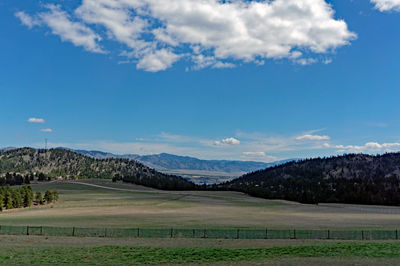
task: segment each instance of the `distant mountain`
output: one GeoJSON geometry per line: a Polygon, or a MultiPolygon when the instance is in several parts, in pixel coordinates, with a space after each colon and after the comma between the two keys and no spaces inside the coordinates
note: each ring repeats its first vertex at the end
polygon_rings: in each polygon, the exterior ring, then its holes
{"type": "Polygon", "coordinates": [[[0,148],[0,152],[8,151],[13,150],[18,148],[12,147],[6,147],[4,148],[0,148]]]}
{"type": "Polygon", "coordinates": [[[186,156],[180,156],[164,153],[153,155],[146,155],[142,156],[134,154],[119,155],[98,151],[94,151],[76,150],[76,152],[88,156],[100,159],[109,158],[122,158],[140,161],[141,162],[146,165],[161,171],[166,170],[188,170],[221,172],[237,174],[238,173],[246,173],[273,166],[291,161],[292,160],[287,160],[270,163],[257,162],[251,161],[240,161],[218,160],[203,160],[186,156]]]}
{"type": "Polygon", "coordinates": [[[308,203],[330,202],[337,203],[370,204],[400,205],[400,153],[390,153],[374,156],[362,154],[352,154],[336,157],[311,159],[289,162],[285,164],[250,173],[218,186],[219,189],[227,189],[245,192],[251,195],[271,199],[283,199],[308,203]]]}
{"type": "Polygon", "coordinates": [[[0,176],[8,173],[15,173],[26,174],[35,172],[36,173],[40,172],[50,177],[67,179],[68,178],[101,178],[110,179],[117,176],[121,179],[125,178],[130,181],[135,179],[135,183],[157,188],[166,189],[185,189],[194,187],[193,184],[178,176],[164,174],[151,169],[139,162],[133,160],[113,158],[103,159],[97,159],[74,152],[70,150],[57,148],[57,149],[39,150],[31,148],[19,148],[0,152],[0,176]]]}

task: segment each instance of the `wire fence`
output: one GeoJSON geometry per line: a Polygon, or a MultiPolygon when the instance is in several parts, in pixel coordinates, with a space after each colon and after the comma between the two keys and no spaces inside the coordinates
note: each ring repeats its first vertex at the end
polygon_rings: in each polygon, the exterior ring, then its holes
{"type": "Polygon", "coordinates": [[[0,235],[23,235],[46,236],[61,236],[88,237],[106,237],[125,238],[129,237],[140,238],[198,238],[221,239],[294,239],[357,240],[399,240],[399,230],[298,230],[292,229],[288,230],[268,229],[173,229],[127,228],[128,229],[118,228],[91,228],[69,227],[30,226],[29,226],[0,226],[0,235]]]}

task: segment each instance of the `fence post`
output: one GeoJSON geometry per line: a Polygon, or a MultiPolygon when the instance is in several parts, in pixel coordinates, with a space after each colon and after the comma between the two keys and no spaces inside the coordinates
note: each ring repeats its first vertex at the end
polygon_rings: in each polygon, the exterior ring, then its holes
{"type": "Polygon", "coordinates": [[[105,228],[104,233],[104,237],[107,237],[107,228],[105,228]]]}
{"type": "Polygon", "coordinates": [[[195,229],[193,229],[193,238],[195,238],[195,229]]]}
{"type": "Polygon", "coordinates": [[[296,230],[295,229],[293,230],[294,234],[294,239],[296,239],[296,230]]]}
{"type": "Polygon", "coordinates": [[[206,238],[206,229],[204,229],[203,232],[203,238],[206,238]]]}
{"type": "Polygon", "coordinates": [[[27,235],[29,235],[29,226],[27,226],[27,235]]]}
{"type": "Polygon", "coordinates": [[[396,228],[396,240],[398,240],[398,230],[396,228]]]}
{"type": "Polygon", "coordinates": [[[173,238],[173,228],[171,228],[170,233],[170,237],[173,238]]]}
{"type": "Polygon", "coordinates": [[[140,235],[140,228],[137,228],[137,236],[139,239],[140,235]]]}
{"type": "Polygon", "coordinates": [[[364,240],[364,230],[361,231],[362,240],[364,240]]]}
{"type": "Polygon", "coordinates": [[[265,232],[265,239],[268,239],[268,229],[266,227],[265,232]]]}
{"type": "Polygon", "coordinates": [[[73,227],[72,234],[72,236],[75,236],[75,227],[73,227]]]}
{"type": "Polygon", "coordinates": [[[40,229],[40,235],[43,235],[43,226],[41,226],[40,229]]]}
{"type": "Polygon", "coordinates": [[[330,239],[330,230],[327,230],[327,239],[330,239]]]}
{"type": "Polygon", "coordinates": [[[239,233],[240,229],[237,229],[237,239],[241,238],[240,237],[239,233]]]}

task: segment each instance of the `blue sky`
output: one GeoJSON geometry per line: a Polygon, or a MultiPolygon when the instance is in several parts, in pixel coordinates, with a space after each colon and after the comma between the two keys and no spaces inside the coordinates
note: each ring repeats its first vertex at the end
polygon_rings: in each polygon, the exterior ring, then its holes
{"type": "Polygon", "coordinates": [[[333,155],[352,152],[379,153],[400,150],[400,72],[400,0],[356,0],[246,1],[236,0],[226,4],[216,0],[172,0],[167,3],[154,0],[44,1],[0,1],[0,89],[1,93],[0,146],[24,146],[43,147],[46,137],[51,147],[63,146],[84,149],[96,149],[118,153],[151,154],[165,152],[208,159],[225,159],[271,161],[282,159],[333,155]]]}

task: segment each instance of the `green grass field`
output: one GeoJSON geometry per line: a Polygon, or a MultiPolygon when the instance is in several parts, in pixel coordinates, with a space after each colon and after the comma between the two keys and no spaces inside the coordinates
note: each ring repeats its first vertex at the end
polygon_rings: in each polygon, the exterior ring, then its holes
{"type": "Polygon", "coordinates": [[[83,180],[84,184],[57,182],[31,185],[35,191],[56,190],[60,191],[60,201],[53,205],[6,211],[0,214],[0,225],[64,226],[88,227],[131,228],[139,227],[144,228],[251,228],[318,229],[396,229],[400,220],[400,208],[394,207],[342,205],[338,204],[308,205],[282,201],[276,201],[254,198],[241,193],[233,192],[203,192],[195,191],[173,192],[166,192],[129,184],[113,183],[109,180],[83,180]]]}
{"type": "Polygon", "coordinates": [[[186,248],[182,247],[174,248],[152,247],[114,246],[80,247],[26,248],[27,247],[9,248],[8,247],[0,249],[0,264],[39,264],[43,265],[56,264],[85,264],[122,265],[145,264],[180,264],[184,263],[191,264],[240,262],[244,263],[262,263],[273,262],[279,259],[294,259],[312,264],[312,258],[319,258],[320,262],[328,263],[333,260],[342,259],[352,259],[360,262],[365,262],[400,263],[400,243],[362,243],[354,242],[352,243],[333,243],[313,245],[287,246],[281,246],[261,248],[218,248],[214,247],[198,248],[186,248]]]}

